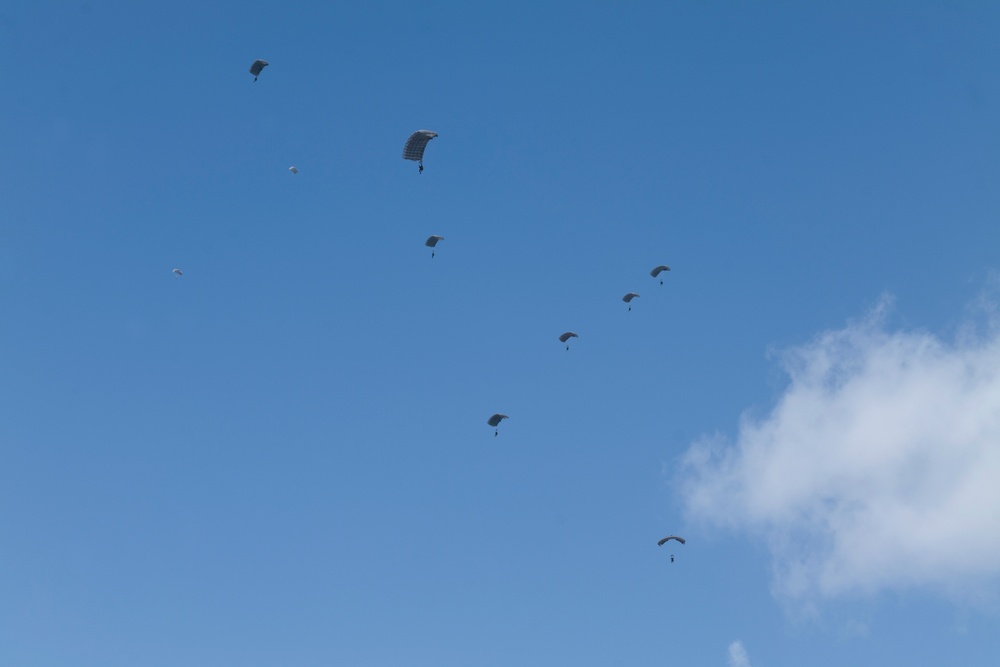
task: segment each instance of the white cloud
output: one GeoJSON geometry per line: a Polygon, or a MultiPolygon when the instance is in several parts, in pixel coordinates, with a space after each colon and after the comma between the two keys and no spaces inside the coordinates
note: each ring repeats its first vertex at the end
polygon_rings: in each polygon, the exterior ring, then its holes
{"type": "Polygon", "coordinates": [[[821,335],[810,343],[779,355],[790,382],[769,414],[759,419],[744,415],[734,444],[710,437],[693,444],[684,457],[684,500],[689,516],[696,520],[748,531],[765,539],[774,559],[774,591],[782,598],[808,603],[810,599],[924,586],[955,594],[989,591],[1000,574],[1000,330],[993,326],[985,336],[966,333],[953,343],[925,332],[887,332],[883,324],[882,307],[867,319],[821,335]]]}
{"type": "Polygon", "coordinates": [[[745,649],[741,641],[737,640],[730,644],[728,649],[729,663],[729,667],[750,667],[750,663],[745,649]]]}

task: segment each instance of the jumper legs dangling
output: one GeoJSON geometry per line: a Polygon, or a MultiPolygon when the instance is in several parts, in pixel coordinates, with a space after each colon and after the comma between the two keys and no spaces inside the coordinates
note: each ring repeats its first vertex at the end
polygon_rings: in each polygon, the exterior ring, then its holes
{"type": "Polygon", "coordinates": [[[424,169],[422,162],[421,160],[418,164],[418,173],[422,174],[422,173],[424,169]]]}

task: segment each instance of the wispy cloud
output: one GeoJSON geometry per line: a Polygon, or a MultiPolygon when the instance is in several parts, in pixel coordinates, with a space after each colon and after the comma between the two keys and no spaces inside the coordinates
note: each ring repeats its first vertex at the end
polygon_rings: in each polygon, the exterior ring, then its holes
{"type": "Polygon", "coordinates": [[[697,520],[750,531],[766,540],[774,560],[774,591],[782,598],[807,602],[812,599],[919,586],[966,594],[996,582],[1000,571],[1000,330],[991,325],[987,334],[965,334],[952,343],[922,331],[886,331],[881,308],[864,320],[821,335],[809,343],[778,355],[791,381],[770,412],[762,418],[742,417],[735,443],[708,437],[692,445],[684,459],[684,500],[688,514],[697,520]]]}
{"type": "Polygon", "coordinates": [[[741,641],[737,640],[730,644],[728,649],[729,663],[729,667],[750,667],[750,663],[745,649],[741,641]]]}

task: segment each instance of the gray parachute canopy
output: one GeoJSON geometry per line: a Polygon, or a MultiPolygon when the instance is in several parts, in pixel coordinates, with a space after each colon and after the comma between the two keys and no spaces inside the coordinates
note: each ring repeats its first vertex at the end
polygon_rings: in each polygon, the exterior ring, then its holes
{"type": "Polygon", "coordinates": [[[559,340],[564,343],[571,338],[579,337],[575,332],[565,332],[559,336],[559,340]]]}
{"type": "Polygon", "coordinates": [[[677,541],[682,544],[686,544],[686,540],[683,538],[678,536],[670,535],[658,541],[658,546],[662,546],[668,541],[672,539],[677,541]]]}
{"type": "Polygon", "coordinates": [[[172,268],[172,273],[177,274],[175,275],[180,276],[184,275],[182,270],[178,268],[174,268],[173,270],[172,268]]]}
{"type": "Polygon", "coordinates": [[[409,137],[404,147],[402,155],[403,159],[422,162],[424,151],[429,140],[438,136],[435,132],[427,130],[418,130],[409,137]]]}
{"type": "Polygon", "coordinates": [[[510,417],[504,414],[497,413],[489,417],[488,424],[493,427],[497,427],[502,420],[510,417]]]}
{"type": "Polygon", "coordinates": [[[426,240],[425,244],[426,246],[434,248],[439,241],[444,240],[444,237],[436,235],[432,235],[426,240]]]}
{"type": "Polygon", "coordinates": [[[631,292],[622,297],[623,302],[629,303],[635,298],[641,296],[637,293],[631,292]]]}
{"type": "Polygon", "coordinates": [[[660,265],[651,270],[650,275],[653,277],[657,277],[661,272],[666,271],[670,271],[670,267],[665,265],[660,265]]]}
{"type": "Polygon", "coordinates": [[[256,79],[261,72],[263,68],[269,65],[269,62],[259,59],[258,59],[253,62],[249,71],[256,79]]]}

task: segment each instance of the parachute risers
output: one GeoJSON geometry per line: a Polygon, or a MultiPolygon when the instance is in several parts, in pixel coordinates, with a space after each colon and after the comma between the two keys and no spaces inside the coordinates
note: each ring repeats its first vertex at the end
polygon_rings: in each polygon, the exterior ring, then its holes
{"type": "Polygon", "coordinates": [[[403,159],[417,161],[419,167],[417,172],[422,173],[423,169],[422,159],[427,143],[432,139],[438,136],[436,132],[425,130],[419,130],[410,135],[404,146],[402,155],[403,159]]]}
{"type": "Polygon", "coordinates": [[[567,342],[570,338],[575,338],[580,336],[574,332],[569,331],[564,333],[559,336],[559,340],[564,343],[566,343],[566,350],[569,351],[569,346],[567,342]]]}
{"type": "Polygon", "coordinates": [[[432,259],[435,255],[434,250],[433,250],[439,241],[444,240],[444,237],[436,235],[432,235],[426,240],[425,245],[428,247],[432,248],[432,259]]]}
{"type": "Polygon", "coordinates": [[[495,428],[495,438],[498,434],[498,427],[501,421],[509,418],[506,414],[496,413],[489,418],[487,424],[495,428]]]}
{"type": "Polygon", "coordinates": [[[260,59],[256,59],[252,64],[249,71],[254,77],[254,81],[256,82],[259,75],[263,69],[270,64],[268,62],[260,59]]]}
{"type": "MultiPolygon", "coordinates": [[[[650,275],[655,278],[659,276],[663,271],[670,272],[670,267],[665,265],[661,265],[654,268],[650,271],[650,275]]],[[[663,280],[664,279],[660,278],[660,284],[663,285],[663,280]]]]}

